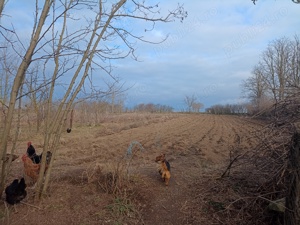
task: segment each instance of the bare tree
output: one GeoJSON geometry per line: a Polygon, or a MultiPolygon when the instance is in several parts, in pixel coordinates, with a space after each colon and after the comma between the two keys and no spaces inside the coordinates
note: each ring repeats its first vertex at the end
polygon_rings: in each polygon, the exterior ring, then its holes
{"type": "Polygon", "coordinates": [[[289,91],[289,95],[291,93],[295,93],[295,91],[299,90],[300,86],[300,44],[299,37],[297,36],[295,36],[293,41],[291,43],[291,53],[289,62],[289,71],[287,81],[287,87],[289,91]]]}
{"type": "Polygon", "coordinates": [[[47,83],[50,81],[47,81],[45,77],[41,76],[40,68],[38,64],[35,64],[28,69],[24,83],[26,90],[24,90],[24,96],[28,97],[29,101],[27,105],[26,109],[28,116],[28,122],[32,121],[31,114],[34,113],[35,119],[35,125],[36,125],[35,129],[30,129],[31,132],[39,132],[43,122],[45,118],[46,104],[49,94],[49,90],[47,83]]]}
{"type": "MultiPolygon", "coordinates": [[[[14,111],[15,106],[19,92],[21,88],[26,72],[29,66],[36,47],[41,35],[43,26],[47,17],[51,4],[54,2],[50,0],[46,0],[43,9],[36,27],[33,30],[32,35],[32,39],[29,45],[22,61],[18,68],[16,76],[15,76],[10,95],[10,99],[8,109],[6,121],[4,127],[4,131],[1,138],[1,147],[0,158],[3,159],[3,158],[7,152],[7,147],[8,137],[10,133],[11,129],[14,111]]],[[[4,187],[6,175],[6,163],[2,160],[0,165],[2,169],[1,172],[0,191],[0,195],[2,194],[4,187]]]]}
{"type": "Polygon", "coordinates": [[[187,106],[187,110],[188,112],[192,112],[193,108],[193,106],[196,102],[197,99],[195,95],[194,94],[191,96],[185,96],[184,101],[185,105],[187,106]]]}
{"type": "Polygon", "coordinates": [[[270,107],[270,103],[275,103],[284,100],[287,96],[296,92],[300,84],[300,68],[299,64],[300,60],[299,48],[300,50],[299,40],[297,36],[292,40],[285,38],[281,38],[271,42],[261,56],[259,63],[254,68],[252,72],[252,76],[243,82],[242,87],[244,92],[254,106],[256,112],[270,107]]]}
{"type": "Polygon", "coordinates": [[[195,102],[194,104],[193,102],[192,108],[193,112],[200,112],[201,108],[203,108],[203,104],[201,103],[195,102]]]}
{"type": "Polygon", "coordinates": [[[194,94],[191,96],[185,96],[184,101],[184,102],[187,107],[187,111],[190,112],[200,112],[201,108],[203,108],[203,104],[199,102],[197,102],[197,98],[194,94]]]}
{"type": "Polygon", "coordinates": [[[262,109],[267,106],[265,105],[266,101],[269,97],[268,96],[268,91],[267,86],[264,80],[263,73],[263,69],[259,66],[255,66],[250,77],[243,81],[242,85],[242,89],[246,97],[250,100],[254,107],[256,112],[262,110],[262,109]]]}
{"type": "Polygon", "coordinates": [[[287,76],[289,71],[288,63],[290,56],[291,51],[290,50],[290,41],[286,38],[281,38],[270,43],[267,49],[263,52],[262,57],[260,63],[263,70],[264,82],[268,85],[268,89],[272,92],[274,101],[279,101],[283,99],[285,95],[286,91],[287,76]]]}
{"type": "Polygon", "coordinates": [[[1,70],[0,77],[0,99],[1,115],[2,113],[1,119],[5,119],[6,118],[6,114],[9,97],[9,90],[11,89],[13,77],[16,71],[16,66],[15,66],[17,62],[14,58],[12,54],[10,54],[8,49],[7,42],[5,42],[3,46],[5,47],[1,49],[0,56],[0,72],[1,70]]]}

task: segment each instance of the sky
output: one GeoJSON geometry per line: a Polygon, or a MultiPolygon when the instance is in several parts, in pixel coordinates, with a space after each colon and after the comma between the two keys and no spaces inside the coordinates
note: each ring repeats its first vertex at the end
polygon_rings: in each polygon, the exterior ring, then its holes
{"type": "MultiPolygon", "coordinates": [[[[125,60],[119,63],[116,71],[119,77],[129,85],[133,87],[127,92],[126,105],[130,107],[142,103],[164,104],[171,106],[176,110],[180,111],[186,108],[184,101],[185,96],[195,96],[198,102],[204,103],[204,109],[216,104],[233,104],[246,102],[242,94],[241,82],[250,76],[253,68],[258,62],[261,54],[271,41],[284,37],[292,38],[295,34],[299,35],[300,21],[300,5],[288,0],[260,0],[254,5],[251,0],[209,1],[200,0],[196,1],[186,0],[181,2],[188,13],[188,17],[184,21],[158,25],[152,32],[153,38],[169,34],[168,40],[159,45],[138,45],[137,52],[139,62],[125,60]]],[[[163,8],[171,8],[177,5],[172,0],[167,3],[163,4],[163,8]]]]}
{"type": "MultiPolygon", "coordinates": [[[[156,41],[168,35],[168,40],[158,45],[142,43],[137,43],[135,53],[138,57],[138,62],[130,58],[117,61],[114,65],[114,74],[119,78],[121,83],[125,83],[124,87],[130,89],[125,92],[125,106],[129,108],[142,103],[149,103],[167,105],[173,107],[175,111],[181,111],[187,108],[184,102],[185,97],[193,96],[204,105],[204,109],[216,104],[231,104],[242,103],[246,100],[242,96],[241,82],[251,76],[251,71],[258,62],[261,54],[271,41],[284,37],[292,38],[296,35],[300,36],[300,4],[296,4],[289,0],[258,0],[255,6],[251,0],[215,0],[211,1],[203,0],[194,1],[190,0],[160,1],[162,14],[168,10],[173,9],[179,4],[183,4],[188,16],[183,22],[177,21],[171,23],[157,24],[153,30],[144,34],[152,41],[156,41]]],[[[30,36],[32,25],[32,14],[25,13],[24,9],[28,6],[24,1],[22,6],[16,1],[10,0],[5,11],[11,16],[7,19],[11,21],[22,19],[22,24],[14,24],[15,28],[20,28],[19,35],[30,36]]],[[[146,25],[140,22],[135,24],[126,24],[131,30],[136,28],[143,29],[146,25]]]]}

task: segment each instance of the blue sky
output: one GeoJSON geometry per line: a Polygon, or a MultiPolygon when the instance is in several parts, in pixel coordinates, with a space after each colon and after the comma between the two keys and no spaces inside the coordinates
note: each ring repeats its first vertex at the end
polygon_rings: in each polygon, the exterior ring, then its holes
{"type": "MultiPolygon", "coordinates": [[[[266,48],[269,42],[285,36],[291,38],[296,34],[300,36],[299,30],[300,24],[300,4],[295,4],[290,0],[260,0],[254,5],[251,0],[232,0],[228,1],[216,0],[212,1],[200,0],[196,1],[188,0],[179,0],[183,5],[189,16],[182,23],[178,21],[173,23],[159,24],[150,32],[144,33],[150,41],[157,41],[169,34],[169,38],[165,42],[159,45],[136,43],[136,54],[140,62],[135,61],[130,58],[123,60],[118,60],[115,64],[114,73],[126,87],[131,87],[126,94],[125,102],[127,107],[131,107],[137,104],[144,103],[164,104],[170,106],[179,111],[185,108],[184,100],[185,96],[196,96],[198,101],[204,104],[204,109],[215,104],[239,103],[244,101],[241,97],[241,83],[251,75],[252,68],[258,63],[260,55],[266,48]]],[[[33,20],[33,10],[31,14],[26,11],[29,7],[27,3],[21,6],[19,1],[10,0],[4,12],[11,16],[4,18],[9,22],[13,23],[21,38],[29,39],[33,20]],[[21,18],[22,25],[18,25],[21,18]]],[[[124,25],[133,30],[144,30],[146,23],[140,22],[132,24],[127,21],[123,21],[124,25]]],[[[178,6],[176,1],[165,1],[159,4],[163,12],[178,6]]]]}
{"type": "MultiPolygon", "coordinates": [[[[188,12],[188,18],[182,23],[178,22],[160,25],[152,32],[153,38],[168,34],[170,35],[168,40],[160,45],[145,45],[139,44],[137,52],[141,62],[126,61],[120,62],[116,70],[118,75],[128,84],[134,85],[127,95],[126,103],[130,106],[140,103],[157,103],[170,105],[177,110],[185,109],[184,97],[193,95],[197,96],[198,101],[203,103],[205,108],[215,104],[238,103],[243,101],[240,86],[243,80],[250,76],[252,68],[257,64],[261,53],[265,50],[270,41],[284,36],[292,38],[295,34],[299,35],[300,19],[300,6],[289,1],[270,0],[266,1],[259,0],[254,6],[251,0],[211,1],[190,1],[183,1],[185,8],[188,12]]],[[[165,8],[172,7],[174,1],[163,4],[165,8]]]]}

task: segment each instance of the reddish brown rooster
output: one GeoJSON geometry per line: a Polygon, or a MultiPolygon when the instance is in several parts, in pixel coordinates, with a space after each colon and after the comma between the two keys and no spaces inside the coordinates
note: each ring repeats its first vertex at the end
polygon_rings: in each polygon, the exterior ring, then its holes
{"type": "MultiPolygon", "coordinates": [[[[35,148],[33,147],[31,142],[28,142],[27,145],[27,153],[22,156],[22,160],[24,164],[24,172],[27,176],[31,178],[35,184],[38,179],[40,169],[40,165],[42,157],[42,154],[37,156],[35,148]]],[[[46,158],[46,167],[45,171],[46,171],[50,162],[52,154],[50,151],[47,151],[46,158]]]]}
{"type": "Polygon", "coordinates": [[[22,160],[24,164],[24,173],[33,180],[34,184],[37,180],[39,175],[40,165],[41,164],[35,164],[25,153],[22,157],[22,160]]]}

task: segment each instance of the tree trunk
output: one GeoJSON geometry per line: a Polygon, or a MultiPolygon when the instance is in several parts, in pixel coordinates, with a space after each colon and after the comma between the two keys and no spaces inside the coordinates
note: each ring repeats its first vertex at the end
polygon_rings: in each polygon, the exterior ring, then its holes
{"type": "Polygon", "coordinates": [[[299,225],[300,223],[300,169],[299,171],[300,163],[300,134],[298,129],[293,136],[292,139],[292,144],[290,148],[289,157],[288,168],[287,166],[288,172],[287,178],[288,190],[286,200],[286,208],[287,208],[285,212],[285,225],[299,225]]]}
{"type": "Polygon", "coordinates": [[[44,6],[36,31],[33,32],[33,37],[28,48],[23,60],[20,65],[17,72],[16,76],[14,80],[10,96],[10,100],[7,115],[7,120],[6,120],[1,139],[0,151],[0,166],[1,170],[0,187],[0,198],[4,189],[5,183],[6,163],[2,159],[6,155],[7,151],[7,147],[8,137],[11,131],[12,124],[16,101],[18,94],[25,76],[27,70],[31,62],[32,56],[34,51],[36,47],[45,21],[49,11],[50,7],[54,0],[46,0],[44,6]]]}
{"type": "Polygon", "coordinates": [[[1,18],[4,7],[5,3],[5,0],[0,0],[0,18],[1,18]]]}

